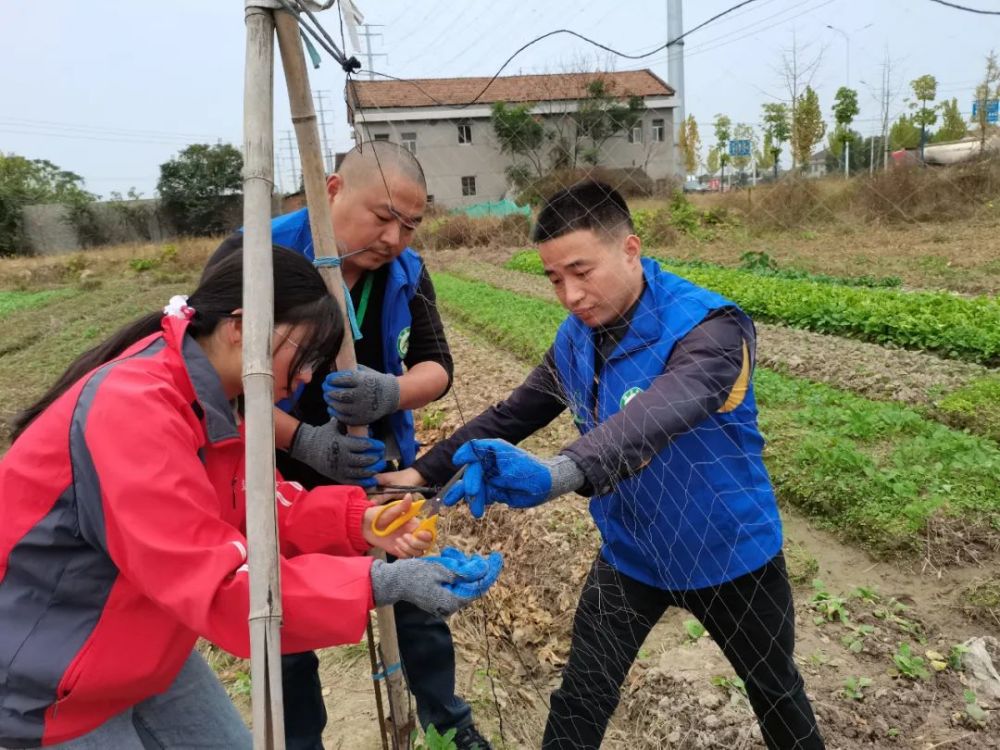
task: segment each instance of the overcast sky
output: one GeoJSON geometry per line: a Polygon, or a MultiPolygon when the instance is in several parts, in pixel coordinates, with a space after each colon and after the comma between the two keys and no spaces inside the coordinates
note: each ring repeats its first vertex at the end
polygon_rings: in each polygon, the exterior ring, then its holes
{"type": "MultiPolygon", "coordinates": [[[[243,0],[0,0],[0,151],[49,160],[84,177],[89,190],[104,195],[134,186],[149,197],[155,189],[159,165],[189,143],[224,141],[241,144],[244,37],[243,0]]],[[[877,96],[886,49],[893,64],[894,115],[903,110],[909,81],[927,72],[938,77],[940,98],[957,96],[962,110],[969,116],[974,89],[991,46],[1000,47],[1000,17],[968,14],[924,0],[759,0],[686,38],[687,111],[696,115],[706,143],[715,113],[726,113],[736,122],[759,122],[761,104],[784,95],[779,69],[782,51],[791,47],[793,32],[807,59],[823,54],[813,82],[827,118],[835,90],[846,81],[846,40],[827,25],[841,29],[850,38],[850,77],[862,107],[856,127],[866,135],[879,130],[877,96]]],[[[508,0],[356,0],[369,23],[382,24],[372,50],[389,55],[373,62],[376,70],[400,77],[491,76],[508,56],[533,36],[566,27],[629,54],[647,52],[666,41],[666,0],[642,0],[517,2],[508,0]]],[[[665,51],[645,61],[614,59],[579,40],[561,36],[542,41],[517,57],[504,73],[538,73],[577,69],[582,62],[621,70],[649,67],[668,80],[665,51]]],[[[328,133],[339,150],[349,143],[343,100],[344,73],[328,59],[312,75],[313,89],[327,91],[328,133]]],[[[733,4],[736,0],[686,1],[684,27],[691,28],[733,4]]],[[[280,71],[276,78],[276,127],[279,140],[291,126],[280,71]]],[[[339,41],[337,14],[329,10],[318,17],[339,41]]],[[[966,5],[1000,10],[998,0],[967,0],[966,5]]]]}

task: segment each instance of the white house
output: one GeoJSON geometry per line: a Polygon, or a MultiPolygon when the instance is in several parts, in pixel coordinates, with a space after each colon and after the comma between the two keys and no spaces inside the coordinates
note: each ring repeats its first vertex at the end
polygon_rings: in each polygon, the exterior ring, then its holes
{"type": "Polygon", "coordinates": [[[673,141],[673,111],[677,103],[672,88],[649,70],[508,76],[495,79],[477,78],[421,79],[405,81],[350,81],[347,92],[348,116],[356,141],[388,140],[405,145],[418,156],[428,179],[428,192],[434,202],[450,207],[502,199],[510,189],[504,170],[513,163],[510,155],[501,154],[490,120],[491,106],[496,102],[533,105],[531,110],[543,123],[564,129],[574,126],[568,115],[577,111],[588,95],[588,87],[596,78],[603,81],[607,90],[616,98],[642,97],[646,109],[639,124],[630,132],[613,136],[602,148],[599,162],[602,167],[642,169],[655,182],[679,175],[680,168],[673,141]]]}

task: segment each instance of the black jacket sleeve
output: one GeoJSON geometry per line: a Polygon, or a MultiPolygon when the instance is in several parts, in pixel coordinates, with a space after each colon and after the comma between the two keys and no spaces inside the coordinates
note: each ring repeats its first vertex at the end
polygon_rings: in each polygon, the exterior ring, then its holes
{"type": "Polygon", "coordinates": [[[752,359],[754,348],[754,330],[749,318],[732,308],[716,311],[694,328],[676,344],[665,365],[663,373],[655,379],[649,388],[632,399],[625,408],[561,451],[578,465],[586,477],[586,485],[579,490],[580,494],[604,494],[620,479],[636,473],[673,438],[689,430],[724,405],[743,369],[745,341],[747,357],[752,359]]]}
{"type": "Polygon", "coordinates": [[[453,378],[454,368],[453,358],[445,335],[444,328],[436,303],[436,295],[431,278],[425,266],[421,268],[421,275],[416,292],[410,302],[410,310],[412,321],[407,354],[404,360],[406,367],[410,368],[419,363],[430,361],[439,363],[448,374],[448,386],[437,398],[443,397],[451,387],[453,378]]]}
{"type": "Polygon", "coordinates": [[[487,409],[415,462],[414,467],[430,484],[444,484],[456,471],[450,459],[461,445],[471,439],[486,438],[500,438],[516,444],[548,424],[561,414],[567,404],[555,370],[553,352],[550,348],[544,359],[512,393],[502,402],[487,409]]]}

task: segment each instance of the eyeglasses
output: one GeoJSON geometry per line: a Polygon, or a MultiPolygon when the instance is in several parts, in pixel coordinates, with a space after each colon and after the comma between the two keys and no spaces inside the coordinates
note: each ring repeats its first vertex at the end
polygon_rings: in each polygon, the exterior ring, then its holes
{"type": "MultiPolygon", "coordinates": [[[[321,355],[315,355],[303,362],[298,371],[307,370],[314,373],[318,371],[326,359],[321,355]]],[[[274,334],[278,336],[283,343],[289,343],[297,350],[301,350],[304,346],[292,338],[289,334],[280,332],[276,329],[273,329],[274,334]]]]}

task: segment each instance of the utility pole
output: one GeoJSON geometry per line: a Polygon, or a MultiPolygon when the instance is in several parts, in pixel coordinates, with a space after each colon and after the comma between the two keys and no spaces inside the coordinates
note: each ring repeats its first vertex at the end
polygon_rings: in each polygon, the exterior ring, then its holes
{"type": "Polygon", "coordinates": [[[365,37],[366,52],[364,55],[367,61],[366,69],[367,69],[368,80],[375,80],[373,58],[378,57],[387,58],[387,55],[383,53],[373,53],[371,45],[371,37],[383,37],[381,33],[373,33],[370,29],[385,27],[381,24],[370,24],[366,23],[362,25],[365,32],[359,32],[359,36],[365,37]]]}
{"type": "Polygon", "coordinates": [[[890,114],[890,106],[892,97],[891,86],[891,63],[887,46],[885,52],[883,67],[882,94],[882,137],[883,159],[883,169],[888,169],[890,150],[889,136],[890,128],[889,118],[890,114]]]}
{"type": "MultiPolygon", "coordinates": [[[[846,69],[845,86],[850,88],[850,38],[848,34],[842,30],[834,26],[828,24],[826,28],[830,29],[843,36],[846,46],[846,69]]],[[[845,179],[849,178],[850,140],[850,132],[849,127],[844,142],[844,173],[845,179]]]]}
{"type": "MultiPolygon", "coordinates": [[[[685,127],[684,45],[683,38],[675,44],[671,44],[667,47],[668,83],[674,90],[674,97],[677,103],[673,110],[673,149],[676,171],[685,177],[684,157],[679,150],[681,128],[685,127]]],[[[682,0],[667,0],[667,30],[668,42],[681,37],[683,33],[682,0]]]]}
{"type": "Polygon", "coordinates": [[[322,142],[324,165],[326,174],[329,175],[334,171],[333,166],[333,159],[331,151],[329,147],[325,118],[325,114],[328,110],[325,109],[323,100],[325,95],[329,94],[329,91],[319,90],[315,90],[313,93],[318,102],[317,113],[319,117],[320,127],[320,133],[322,142]]]}
{"type": "Polygon", "coordinates": [[[285,141],[288,149],[289,159],[291,165],[292,181],[292,193],[299,191],[300,181],[296,168],[296,165],[298,161],[297,157],[295,140],[291,131],[285,130],[285,141]]]}

